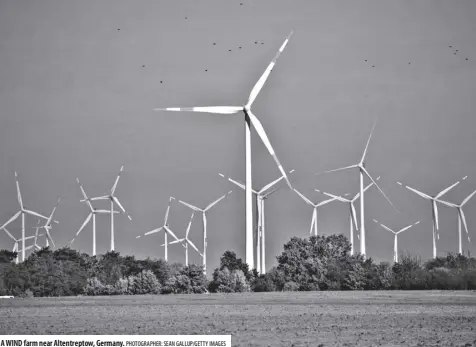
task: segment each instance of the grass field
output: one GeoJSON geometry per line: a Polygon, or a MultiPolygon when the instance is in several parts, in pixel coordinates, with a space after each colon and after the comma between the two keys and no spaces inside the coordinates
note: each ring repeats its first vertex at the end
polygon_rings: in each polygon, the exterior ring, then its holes
{"type": "Polygon", "coordinates": [[[256,293],[234,294],[137,296],[47,298],[23,299],[0,299],[0,333],[7,334],[231,334],[233,346],[338,346],[476,346],[476,291],[396,291],[380,292],[346,292],[256,293]]]}

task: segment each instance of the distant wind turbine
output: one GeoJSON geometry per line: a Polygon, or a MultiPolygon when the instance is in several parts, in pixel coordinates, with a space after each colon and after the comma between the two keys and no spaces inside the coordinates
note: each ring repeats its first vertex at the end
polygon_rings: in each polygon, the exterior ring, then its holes
{"type": "Polygon", "coordinates": [[[457,204],[445,201],[438,199],[439,202],[446,205],[457,209],[458,217],[458,252],[459,254],[463,254],[462,245],[462,233],[461,231],[463,222],[464,226],[467,236],[469,244],[471,241],[468,230],[466,218],[463,210],[463,206],[475,195],[476,191],[476,190],[475,190],[463,200],[461,204],[457,204]]]}
{"type": "MultiPolygon", "coordinates": [[[[348,199],[328,193],[315,189],[316,191],[326,195],[332,197],[341,202],[347,203],[349,204],[350,218],[349,217],[350,223],[350,235],[351,251],[351,255],[354,255],[355,250],[354,243],[354,234],[353,230],[354,224],[356,229],[358,232],[358,228],[357,215],[355,209],[354,203],[360,196],[360,192],[355,195],[352,199],[348,199]]],[[[374,183],[372,182],[364,188],[364,194],[374,183]]],[[[380,175],[374,180],[377,181],[380,179],[380,175]]],[[[358,233],[356,237],[360,240],[358,233]]],[[[347,196],[347,194],[343,196],[347,196]]]]}
{"type": "Polygon", "coordinates": [[[395,231],[391,229],[390,228],[374,219],[374,222],[378,224],[386,230],[394,234],[394,262],[398,264],[398,234],[402,233],[403,232],[420,223],[420,220],[415,223],[407,226],[397,231],[395,231]]]}
{"type": "MultiPolygon", "coordinates": [[[[36,212],[29,210],[24,207],[20,191],[17,172],[15,172],[15,176],[17,192],[17,196],[20,207],[20,210],[13,215],[5,224],[0,227],[0,229],[3,229],[18,218],[21,214],[22,222],[22,247],[21,251],[22,255],[22,261],[26,260],[25,259],[25,253],[26,249],[25,244],[25,215],[28,214],[48,221],[48,218],[36,212]]],[[[53,222],[58,223],[57,220],[53,222]]]]}
{"type": "Polygon", "coordinates": [[[93,231],[93,236],[92,255],[96,257],[96,214],[108,214],[112,212],[115,213],[119,213],[118,211],[108,210],[102,210],[93,208],[91,203],[91,199],[87,196],[85,191],[83,187],[78,178],[77,177],[77,182],[80,188],[84,199],[80,200],[80,202],[86,202],[91,212],[88,215],[80,228],[73,239],[70,241],[69,246],[71,246],[75,239],[89,222],[92,217],[93,231]]]}
{"type": "MultiPolygon", "coordinates": [[[[265,274],[266,270],[265,265],[265,224],[264,203],[267,198],[277,190],[277,189],[270,190],[285,177],[282,175],[281,177],[265,185],[259,190],[252,189],[252,193],[255,195],[257,212],[256,224],[253,229],[257,231],[256,234],[256,258],[257,256],[256,265],[256,269],[259,274],[265,274]]],[[[246,186],[242,183],[238,181],[232,179],[228,177],[228,181],[246,191],[246,186]]],[[[287,173],[290,174],[296,170],[292,169],[287,173]]],[[[221,173],[218,175],[224,178],[226,177],[221,173]]]]}
{"type": "Polygon", "coordinates": [[[207,251],[207,221],[206,214],[208,211],[222,200],[229,196],[232,192],[233,191],[229,191],[229,192],[219,198],[211,203],[206,207],[203,209],[197,207],[181,200],[178,202],[188,207],[197,212],[202,212],[203,234],[203,262],[204,274],[206,275],[206,265],[207,257],[206,259],[207,251]]]}
{"type": "MultiPolygon", "coordinates": [[[[24,246],[24,241],[30,239],[35,238],[35,236],[30,236],[23,238],[16,239],[4,226],[3,228],[2,228],[9,237],[15,242],[14,245],[12,252],[17,252],[17,255],[15,259],[15,263],[18,264],[19,262],[19,256],[20,250],[18,249],[19,245],[19,243],[21,240],[24,246]]],[[[25,251],[32,248],[34,246],[29,246],[25,248],[24,249],[23,247],[21,251],[23,255],[25,251]]],[[[24,261],[24,260],[25,259],[21,260],[24,261]]]]}
{"type": "MultiPolygon", "coordinates": [[[[58,198],[57,203],[54,207],[51,213],[46,222],[43,226],[40,226],[35,227],[33,228],[37,229],[37,233],[39,229],[45,229],[46,242],[46,246],[48,247],[50,241],[54,248],[55,244],[52,237],[51,236],[50,231],[52,227],[51,225],[52,223],[54,214],[60,202],[61,198],[58,198]]],[[[35,240],[35,245],[36,243],[36,238],[35,240]]],[[[40,220],[37,221],[40,222],[40,220]]]]}
{"type": "MultiPolygon", "coordinates": [[[[440,239],[439,237],[438,228],[439,230],[438,211],[437,202],[441,202],[439,199],[460,183],[460,181],[455,182],[455,183],[441,191],[437,194],[435,196],[431,196],[427,194],[405,185],[401,182],[396,182],[401,186],[406,188],[416,194],[426,199],[431,201],[432,205],[432,213],[433,221],[432,225],[433,229],[432,235],[433,245],[433,258],[437,258],[437,253],[436,238],[440,239]]],[[[468,177],[466,176],[461,179],[464,180],[468,177]]]]}
{"type": "MultiPolygon", "coordinates": [[[[195,212],[192,212],[192,214],[190,218],[189,223],[186,230],[185,238],[179,239],[176,240],[169,243],[169,245],[179,243],[183,245],[185,249],[185,266],[188,266],[189,261],[188,256],[188,245],[190,244],[197,252],[203,259],[204,255],[205,254],[202,254],[194,244],[188,237],[190,230],[191,224],[194,217],[195,212]]],[[[167,246],[166,242],[161,246],[167,246]]]]}
{"type": "Polygon", "coordinates": [[[126,214],[129,220],[132,220],[131,216],[129,215],[121,204],[118,198],[114,194],[122,172],[125,166],[121,166],[120,170],[113,186],[109,194],[104,196],[99,197],[91,198],[91,201],[100,200],[110,200],[110,210],[111,232],[111,246],[110,250],[113,251],[115,250],[114,235],[114,203],[122,210],[124,214],[126,214]]]}
{"type": "MultiPolygon", "coordinates": [[[[167,207],[164,220],[164,224],[160,227],[151,231],[145,233],[143,236],[154,234],[159,232],[164,231],[164,236],[165,240],[164,241],[165,253],[164,257],[166,262],[168,261],[168,246],[167,235],[170,234],[175,240],[179,240],[177,236],[173,233],[168,224],[168,220],[170,208],[172,201],[176,199],[174,197],[170,197],[169,199],[169,203],[167,207]]],[[[137,239],[141,237],[140,235],[135,237],[137,238],[137,239]]]]}
{"type": "Polygon", "coordinates": [[[255,268],[254,260],[253,243],[252,185],[251,154],[251,150],[250,129],[252,124],[284,177],[289,187],[292,188],[284,170],[259,119],[252,113],[251,107],[264,85],[275,65],[277,60],[289,41],[294,31],[291,31],[279,49],[275,56],[251,91],[247,103],[243,106],[212,106],[208,107],[170,108],[157,108],[156,111],[181,111],[200,112],[220,114],[235,114],[243,111],[245,118],[245,158],[246,186],[245,199],[246,231],[246,262],[252,270],[255,268]]]}
{"type": "Polygon", "coordinates": [[[365,159],[370,141],[374,130],[378,120],[378,117],[374,123],[366,145],[361,159],[359,163],[345,167],[341,168],[330,170],[323,173],[327,173],[341,171],[355,168],[359,168],[360,182],[360,217],[361,221],[360,234],[360,252],[365,258],[366,254],[366,244],[365,225],[364,202],[364,174],[372,181],[381,193],[397,212],[400,212],[385,194],[382,189],[378,186],[368,171],[365,167],[365,159]]]}

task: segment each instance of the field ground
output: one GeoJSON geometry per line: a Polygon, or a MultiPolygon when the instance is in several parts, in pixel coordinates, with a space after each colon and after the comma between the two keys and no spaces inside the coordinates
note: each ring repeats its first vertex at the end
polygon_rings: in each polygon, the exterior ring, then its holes
{"type": "Polygon", "coordinates": [[[476,291],[380,291],[376,292],[306,292],[185,295],[44,298],[24,299],[0,299],[0,334],[218,334],[231,334],[233,346],[330,346],[476,346],[476,291]]]}

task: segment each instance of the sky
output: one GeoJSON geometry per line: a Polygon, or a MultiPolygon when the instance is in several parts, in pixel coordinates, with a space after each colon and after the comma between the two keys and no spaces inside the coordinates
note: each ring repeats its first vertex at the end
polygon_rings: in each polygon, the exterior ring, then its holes
{"type": "MultiPolygon", "coordinates": [[[[79,177],[88,195],[105,195],[111,188],[121,165],[125,167],[115,194],[132,217],[130,222],[124,214],[115,217],[116,251],[139,258],[164,258],[163,233],[135,239],[162,224],[169,195],[203,208],[232,188],[233,193],[208,213],[208,270],[218,267],[220,255],[229,248],[245,259],[244,192],[219,176],[218,172],[244,182],[244,115],[217,115],[192,113],[156,112],[154,108],[245,104],[251,90],[291,30],[295,32],[254,104],[253,112],[261,121],[285,170],[296,169],[292,175],[295,187],[315,202],[326,198],[313,190],[318,189],[337,194],[356,193],[360,187],[356,170],[318,176],[313,173],[358,163],[375,119],[379,117],[368,151],[366,167],[401,212],[397,213],[376,189],[371,188],[365,196],[367,255],[379,261],[392,261],[394,236],[373,223],[374,218],[396,230],[421,219],[421,223],[399,236],[399,249],[429,259],[432,255],[431,203],[395,183],[400,182],[433,195],[465,176],[469,176],[445,197],[458,204],[476,188],[476,167],[473,160],[476,150],[476,29],[474,1],[320,1],[248,0],[226,1],[78,1],[74,2],[1,0],[0,11],[0,224],[9,219],[19,208],[16,197],[14,171],[18,172],[24,206],[47,216],[61,195],[52,236],[60,247],[72,239],[89,212],[75,179],[79,177]]],[[[266,201],[266,268],[276,265],[276,257],[291,236],[308,237],[313,209],[284,185],[266,201]]],[[[258,189],[281,175],[256,133],[252,130],[253,188],[258,189]]],[[[349,233],[348,210],[344,203],[333,202],[319,210],[319,234],[349,233]]],[[[457,251],[457,210],[440,206],[439,255],[457,251]]],[[[175,202],[171,209],[169,225],[179,237],[184,236],[191,210],[175,202]]],[[[97,251],[104,254],[109,248],[109,216],[97,217],[97,251]]],[[[92,226],[87,226],[76,239],[73,249],[92,253],[92,226]]],[[[476,240],[476,201],[471,200],[465,207],[470,235],[476,240]]],[[[202,225],[196,215],[189,237],[202,249],[202,225]]],[[[169,261],[185,262],[183,248],[175,244],[169,247],[169,261]]],[[[10,249],[14,244],[4,233],[0,234],[0,247],[10,249]]],[[[17,237],[21,235],[20,218],[7,228],[17,237]]],[[[27,234],[32,234],[36,219],[27,217],[27,234]]],[[[198,255],[190,249],[190,263],[202,264],[198,255]]],[[[463,238],[463,249],[476,253],[476,248],[463,238]]],[[[108,208],[107,203],[94,206],[108,208]]]]}

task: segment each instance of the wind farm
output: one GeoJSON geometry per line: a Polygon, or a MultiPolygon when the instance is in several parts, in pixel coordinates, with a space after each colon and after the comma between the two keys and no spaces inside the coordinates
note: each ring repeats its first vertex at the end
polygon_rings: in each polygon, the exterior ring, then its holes
{"type": "MultiPolygon", "coordinates": [[[[310,345],[308,330],[324,338],[315,345],[423,344],[448,345],[450,330],[459,328],[448,319],[456,316],[463,322],[456,343],[466,343],[474,313],[475,255],[476,136],[475,132],[476,24],[468,17],[476,8],[472,3],[382,3],[370,0],[344,7],[328,1],[293,3],[282,1],[203,2],[148,2],[139,6],[122,2],[67,4],[20,4],[7,0],[0,13],[0,102],[2,110],[0,125],[0,296],[24,297],[27,306],[39,297],[71,297],[79,311],[70,316],[79,324],[76,332],[137,334],[153,332],[152,319],[143,318],[128,295],[170,294],[159,299],[136,298],[150,318],[170,313],[171,320],[158,320],[155,333],[239,333],[238,345],[260,344],[258,328],[270,328],[266,345],[310,345]],[[382,313],[389,313],[389,322],[399,322],[380,342],[365,332],[385,330],[382,313]],[[322,317],[340,302],[350,305],[335,317],[322,317]],[[444,296],[440,290],[468,291],[465,295],[444,296]],[[440,302],[449,303],[447,313],[434,310],[440,302]],[[307,292],[326,292],[320,299],[302,294],[307,292]],[[332,306],[314,312],[305,305],[332,306]],[[417,331],[425,331],[427,342],[416,339],[417,331]],[[110,322],[93,324],[102,317],[110,322]],[[114,313],[101,311],[118,306],[114,313]],[[422,316],[431,317],[424,326],[422,316]]],[[[32,307],[24,312],[7,303],[13,312],[0,308],[10,332],[31,333],[75,333],[67,318],[63,326],[49,319],[35,327],[32,317],[39,317],[32,307]]],[[[39,306],[55,307],[52,314],[61,317],[71,312],[68,304],[56,306],[44,301],[39,306]]]]}

